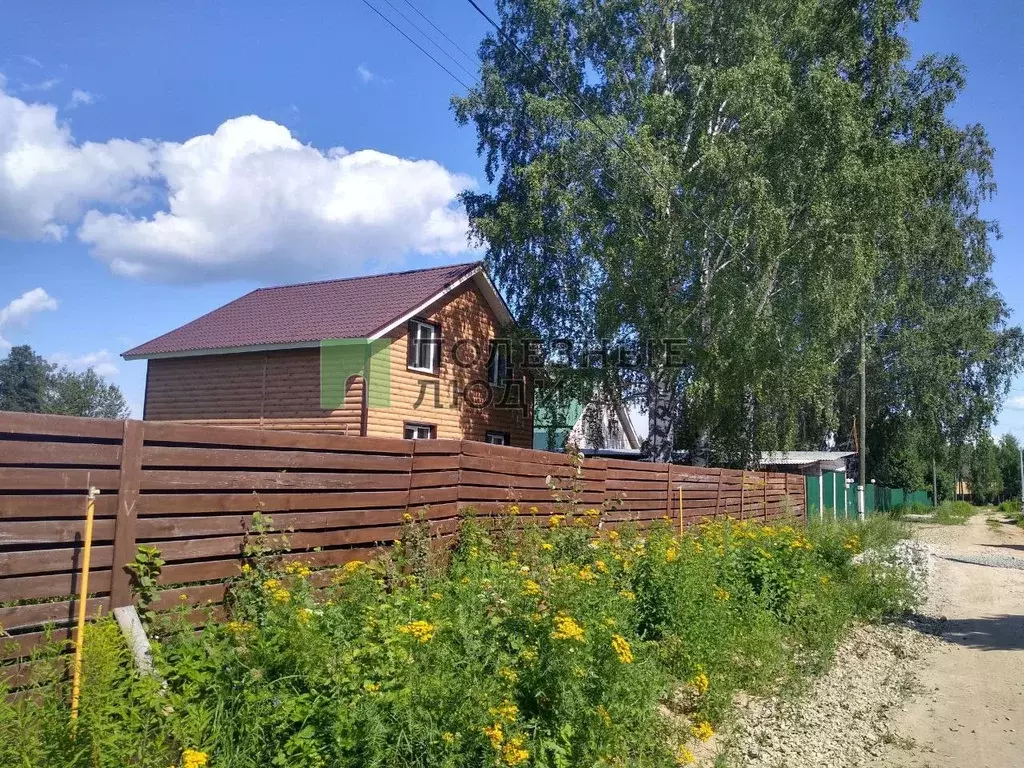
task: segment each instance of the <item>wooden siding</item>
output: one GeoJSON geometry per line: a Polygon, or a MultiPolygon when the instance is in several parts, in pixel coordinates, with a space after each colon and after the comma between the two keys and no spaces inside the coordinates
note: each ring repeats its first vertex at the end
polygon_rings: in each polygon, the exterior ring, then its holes
{"type": "MultiPolygon", "coordinates": [[[[419,317],[440,325],[442,340],[440,371],[435,375],[409,370],[407,366],[408,342],[406,324],[391,332],[390,403],[388,408],[369,408],[367,433],[382,437],[402,437],[405,422],[425,423],[436,426],[437,437],[483,441],[488,431],[507,432],[514,447],[531,447],[533,442],[532,397],[528,379],[524,381],[523,392],[526,408],[499,407],[495,401],[482,409],[465,402],[454,404],[455,392],[462,393],[470,382],[487,380],[487,357],[492,339],[502,334],[496,320],[476,286],[469,283],[452,295],[446,296],[419,317]],[[482,353],[474,366],[455,365],[452,348],[459,340],[471,340],[482,353]]],[[[460,357],[468,362],[472,355],[470,345],[464,345],[460,357]]],[[[513,374],[522,380],[522,372],[517,369],[513,374]]]]}
{"type": "MultiPolygon", "coordinates": [[[[354,376],[349,383],[343,407],[334,411],[321,409],[320,349],[296,349],[149,360],[144,417],[149,420],[292,430],[335,431],[350,435],[362,434],[362,379],[354,376]]],[[[484,440],[488,431],[508,433],[512,446],[532,446],[532,394],[524,382],[523,397],[525,408],[499,407],[495,401],[485,408],[453,403],[454,391],[461,393],[470,382],[487,380],[486,360],[491,339],[500,334],[496,319],[475,284],[469,282],[425,311],[422,317],[440,325],[444,342],[438,376],[407,370],[407,325],[402,325],[390,334],[390,405],[386,408],[369,408],[366,420],[366,435],[401,438],[406,421],[436,425],[437,438],[484,440]],[[476,365],[466,369],[453,364],[452,348],[458,339],[473,340],[482,354],[476,365]]]]}
{"type": "Polygon", "coordinates": [[[363,380],[357,376],[350,379],[342,409],[332,410],[320,409],[320,349],[297,349],[252,353],[243,353],[149,360],[144,417],[149,420],[169,420],[211,424],[296,430],[330,430],[352,435],[360,435],[363,380]]]}

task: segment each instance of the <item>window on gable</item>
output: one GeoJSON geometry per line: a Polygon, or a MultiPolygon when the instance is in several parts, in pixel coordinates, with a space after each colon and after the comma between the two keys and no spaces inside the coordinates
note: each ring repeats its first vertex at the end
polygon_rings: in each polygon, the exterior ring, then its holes
{"type": "Polygon", "coordinates": [[[437,325],[418,320],[410,320],[408,334],[408,356],[407,365],[408,369],[430,373],[437,373],[439,368],[440,346],[439,329],[437,325]]]}
{"type": "Polygon", "coordinates": [[[511,375],[511,365],[509,355],[509,347],[507,341],[492,340],[491,345],[491,351],[488,363],[488,382],[493,386],[503,386],[511,375]]]}

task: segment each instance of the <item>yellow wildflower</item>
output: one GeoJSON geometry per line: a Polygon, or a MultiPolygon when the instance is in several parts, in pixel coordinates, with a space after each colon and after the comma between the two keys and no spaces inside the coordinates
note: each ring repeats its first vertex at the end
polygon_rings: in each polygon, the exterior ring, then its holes
{"type": "Polygon", "coordinates": [[[820,577],[820,581],[822,585],[827,585],[830,583],[830,579],[828,575],[824,575],[820,577]]]}
{"type": "Polygon", "coordinates": [[[207,753],[191,749],[187,749],[183,751],[181,758],[181,764],[182,768],[200,768],[207,765],[209,759],[207,753]]]}
{"type": "Polygon", "coordinates": [[[512,669],[505,667],[500,667],[497,672],[498,676],[513,684],[518,681],[518,674],[512,669]]]}
{"type": "Polygon", "coordinates": [[[501,723],[496,722],[491,726],[485,727],[483,731],[490,741],[493,749],[500,750],[504,740],[504,735],[501,723]]]}
{"type": "Polygon", "coordinates": [[[398,628],[399,633],[411,635],[421,643],[426,643],[432,638],[437,626],[422,620],[415,620],[398,628]]]}
{"type": "Polygon", "coordinates": [[[635,593],[629,590],[620,590],[619,595],[628,601],[632,602],[636,600],[636,596],[635,593]]]}
{"type": "Polygon", "coordinates": [[[694,755],[690,749],[684,745],[679,745],[675,758],[675,763],[678,765],[686,765],[694,763],[696,759],[694,755]]]}
{"type": "Polygon", "coordinates": [[[714,736],[714,731],[710,723],[706,721],[702,721],[692,728],[692,732],[695,738],[705,742],[714,736]]]}
{"type": "Polygon", "coordinates": [[[447,731],[441,735],[442,740],[445,744],[450,745],[454,744],[456,740],[456,736],[452,733],[447,731]]]}
{"type": "Polygon", "coordinates": [[[595,568],[601,573],[607,573],[608,569],[607,565],[601,560],[597,560],[594,564],[595,568]]]}
{"type": "Polygon", "coordinates": [[[718,586],[715,586],[714,591],[714,595],[717,600],[724,601],[728,601],[730,598],[730,593],[726,590],[718,586]]]}
{"type": "Polygon", "coordinates": [[[612,721],[610,715],[606,709],[602,705],[598,705],[596,709],[597,712],[607,727],[608,726],[612,726],[612,721]]]}
{"type": "Polygon", "coordinates": [[[520,510],[519,506],[516,504],[514,504],[509,507],[509,512],[514,515],[518,515],[520,510]]]}
{"type": "Polygon", "coordinates": [[[265,590],[272,591],[276,589],[280,586],[280,581],[275,578],[271,578],[264,581],[263,586],[265,590]]]}
{"type": "Polygon", "coordinates": [[[578,578],[585,583],[592,583],[597,581],[597,575],[593,571],[589,565],[586,565],[578,572],[578,578]]]}
{"type": "Polygon", "coordinates": [[[631,648],[627,640],[619,634],[612,635],[612,646],[620,662],[624,664],[633,663],[633,658],[631,648]]]}
{"type": "Polygon", "coordinates": [[[402,514],[403,522],[410,523],[413,521],[413,517],[410,513],[406,512],[402,514]]]}
{"type": "Polygon", "coordinates": [[[550,543],[545,541],[541,543],[541,546],[542,550],[546,551],[550,551],[553,549],[553,545],[550,543]]]}
{"type": "Polygon", "coordinates": [[[589,508],[583,513],[589,517],[595,517],[599,516],[599,511],[595,508],[589,508]]]}
{"type": "Polygon", "coordinates": [[[699,695],[703,695],[707,693],[709,686],[709,679],[703,671],[696,676],[692,682],[699,695]]]}
{"type": "Polygon", "coordinates": [[[252,626],[246,622],[236,620],[232,620],[225,625],[227,630],[233,634],[238,635],[247,632],[252,626]]]}
{"type": "Polygon", "coordinates": [[[489,714],[497,720],[511,723],[517,719],[519,712],[518,707],[512,701],[506,700],[496,707],[490,707],[489,714]]]}
{"type": "Polygon", "coordinates": [[[537,506],[531,506],[529,509],[530,512],[535,515],[538,514],[539,511],[537,506]]]}
{"type": "Polygon", "coordinates": [[[301,608],[297,613],[297,618],[301,624],[307,624],[313,613],[309,608],[301,608]]]}
{"type": "Polygon", "coordinates": [[[431,599],[435,601],[438,601],[442,599],[442,594],[438,592],[432,592],[430,595],[431,599]]]}
{"type": "Polygon", "coordinates": [[[247,574],[251,572],[251,566],[247,563],[242,565],[240,569],[242,574],[247,574]]]}
{"type": "Polygon", "coordinates": [[[564,616],[557,616],[554,621],[556,629],[551,635],[552,639],[559,640],[570,640],[580,642],[584,642],[584,630],[572,617],[564,616]]]}
{"type": "Polygon", "coordinates": [[[665,561],[671,563],[676,559],[678,552],[675,546],[670,546],[666,551],[665,556],[665,561]]]}
{"type": "Polygon", "coordinates": [[[518,734],[507,741],[501,749],[501,758],[504,764],[511,767],[516,766],[525,761],[529,758],[529,752],[522,747],[525,740],[524,735],[518,734]]]}
{"type": "Polygon", "coordinates": [[[564,515],[560,515],[556,514],[551,516],[548,521],[549,528],[557,528],[561,523],[564,519],[564,515]]]}
{"type": "Polygon", "coordinates": [[[375,682],[370,682],[368,681],[363,683],[363,689],[369,693],[376,693],[380,691],[380,684],[375,682]]]}
{"type": "Polygon", "coordinates": [[[524,581],[523,590],[524,594],[529,595],[541,595],[542,589],[539,584],[535,581],[528,579],[524,581]]]}
{"type": "Polygon", "coordinates": [[[296,575],[304,578],[309,576],[312,572],[310,568],[301,562],[295,561],[291,561],[285,567],[285,571],[290,574],[296,575]]]}
{"type": "Polygon", "coordinates": [[[344,564],[343,569],[347,573],[352,573],[356,571],[365,566],[364,562],[360,560],[353,560],[344,564]]]}
{"type": "Polygon", "coordinates": [[[291,596],[289,590],[282,588],[276,588],[271,595],[276,602],[283,603],[289,602],[291,596]]]}
{"type": "Polygon", "coordinates": [[[523,660],[529,664],[531,664],[538,659],[538,653],[536,649],[532,648],[526,648],[521,651],[520,655],[523,660]]]}
{"type": "Polygon", "coordinates": [[[608,534],[609,540],[613,542],[617,541],[620,537],[619,533],[615,530],[611,530],[608,534]]]}

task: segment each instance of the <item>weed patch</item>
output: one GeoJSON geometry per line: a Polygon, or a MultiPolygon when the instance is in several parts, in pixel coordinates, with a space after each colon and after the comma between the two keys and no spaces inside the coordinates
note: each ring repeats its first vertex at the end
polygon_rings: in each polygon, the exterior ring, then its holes
{"type": "Polygon", "coordinates": [[[513,517],[466,518],[447,557],[439,557],[422,521],[407,519],[407,543],[370,563],[353,562],[333,572],[313,572],[301,562],[266,551],[260,540],[248,543],[243,573],[229,587],[226,622],[210,622],[196,633],[181,614],[155,617],[155,662],[167,689],[133,673],[113,623],[99,622],[89,630],[81,722],[74,734],[68,724],[63,682],[44,687],[34,701],[0,704],[0,764],[40,766],[210,766],[214,768],[392,766],[671,766],[687,762],[697,741],[710,737],[737,691],[768,692],[824,667],[845,631],[854,620],[876,620],[913,602],[907,581],[892,571],[851,562],[866,547],[883,547],[905,534],[903,524],[882,517],[859,523],[811,525],[710,521],[680,536],[666,523],[642,530],[627,525],[611,530],[598,510],[570,510],[546,523],[517,524],[513,517]]]}

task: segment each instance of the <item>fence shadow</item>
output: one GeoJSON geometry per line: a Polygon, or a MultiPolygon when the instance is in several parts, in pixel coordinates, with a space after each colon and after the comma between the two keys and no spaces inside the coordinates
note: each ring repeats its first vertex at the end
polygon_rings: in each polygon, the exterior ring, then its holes
{"type": "Polygon", "coordinates": [[[985,650],[1024,650],[1024,614],[1003,614],[981,618],[959,619],[948,619],[938,624],[936,634],[947,642],[963,646],[985,650]]]}
{"type": "Polygon", "coordinates": [[[982,544],[981,546],[998,549],[1006,549],[1024,552],[1024,544],[1003,543],[1001,544],[982,544]]]}

